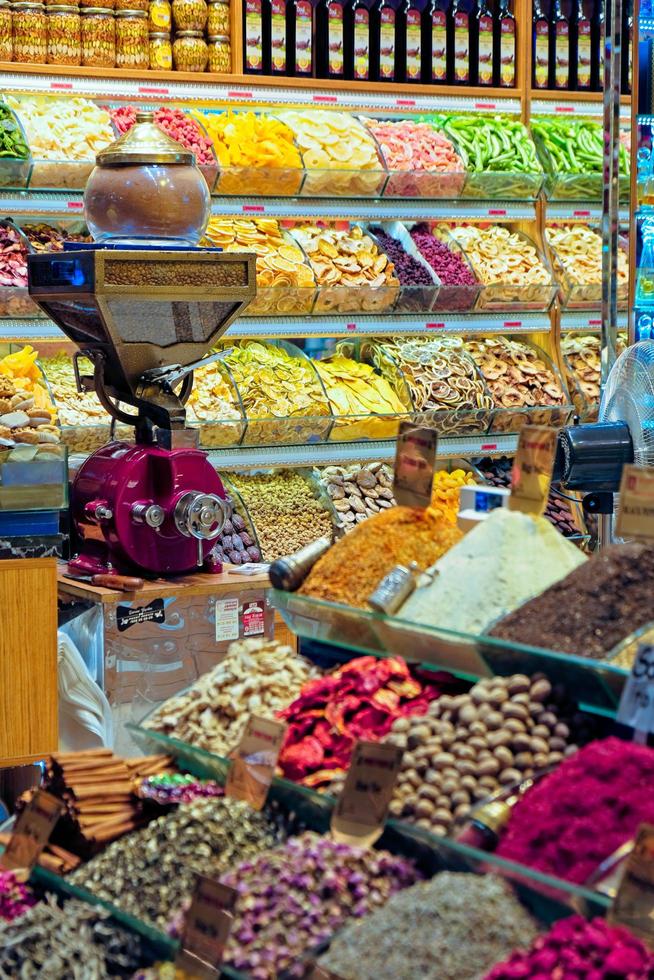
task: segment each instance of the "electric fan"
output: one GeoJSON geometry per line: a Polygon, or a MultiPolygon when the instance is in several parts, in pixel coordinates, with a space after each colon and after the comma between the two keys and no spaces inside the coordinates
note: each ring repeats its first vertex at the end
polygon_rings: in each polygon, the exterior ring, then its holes
{"type": "Polygon", "coordinates": [[[559,432],[552,480],[567,489],[585,492],[583,507],[589,513],[612,514],[614,501],[613,496],[619,489],[623,466],[630,463],[650,466],[654,465],[654,341],[642,341],[626,349],[617,359],[610,373],[601,401],[598,423],[579,424],[564,428],[559,432]]]}

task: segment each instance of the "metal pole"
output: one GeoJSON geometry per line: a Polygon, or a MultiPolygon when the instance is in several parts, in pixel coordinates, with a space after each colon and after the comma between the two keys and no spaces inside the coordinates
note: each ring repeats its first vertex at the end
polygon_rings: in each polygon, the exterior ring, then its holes
{"type": "MultiPolygon", "coordinates": [[[[617,266],[619,223],[619,135],[622,46],[622,0],[605,0],[604,35],[604,81],[603,118],[604,140],[602,230],[603,245],[602,270],[601,367],[601,395],[604,390],[611,369],[616,359],[617,325],[617,266]]],[[[610,543],[612,536],[612,515],[604,516],[599,520],[599,548],[603,547],[610,543]]]]}

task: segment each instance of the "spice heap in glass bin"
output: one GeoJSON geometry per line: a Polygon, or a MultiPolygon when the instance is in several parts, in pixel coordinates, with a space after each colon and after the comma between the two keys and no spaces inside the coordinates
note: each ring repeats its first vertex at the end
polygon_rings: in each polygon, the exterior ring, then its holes
{"type": "Polygon", "coordinates": [[[395,273],[393,264],[372,239],[358,225],[347,229],[327,228],[304,224],[292,229],[292,233],[307,254],[320,289],[314,312],[318,313],[339,312],[379,312],[392,308],[399,294],[399,282],[395,273]]]}
{"type": "Polygon", "coordinates": [[[553,406],[567,406],[567,396],[552,366],[537,348],[523,342],[504,337],[493,337],[478,341],[472,340],[466,342],[465,347],[476,363],[493,397],[497,409],[503,408],[508,411],[496,411],[493,420],[493,430],[517,430],[525,423],[538,424],[551,424],[557,421],[564,422],[568,414],[567,408],[557,413],[553,406]]]}
{"type": "Polygon", "coordinates": [[[335,419],[330,436],[332,440],[376,439],[393,438],[397,431],[398,417],[405,417],[410,410],[410,404],[405,404],[390,382],[375,371],[372,366],[337,353],[314,364],[326,391],[335,419]]]}
{"type": "Polygon", "coordinates": [[[230,343],[224,361],[228,367],[237,386],[248,421],[247,441],[272,444],[278,441],[310,441],[311,437],[319,437],[328,431],[331,418],[328,401],[312,362],[297,349],[262,341],[244,341],[230,343]]]}
{"type": "Polygon", "coordinates": [[[300,836],[291,838],[283,845],[242,863],[222,876],[221,881],[237,890],[233,925],[225,948],[224,962],[256,980],[272,980],[280,976],[303,977],[307,965],[302,956],[330,937],[349,919],[361,917],[382,906],[396,892],[413,884],[420,876],[413,862],[384,850],[366,849],[336,842],[312,832],[305,832],[300,836]]]}
{"type": "Polygon", "coordinates": [[[549,874],[583,885],[598,869],[602,862],[635,835],[641,823],[650,821],[654,800],[654,751],[648,747],[611,737],[590,743],[566,760],[555,770],[536,782],[515,803],[497,849],[499,855],[549,874]]]}
{"type": "Polygon", "coordinates": [[[413,823],[439,836],[453,836],[457,823],[462,824],[470,814],[472,807],[498,791],[561,761],[564,753],[574,749],[570,732],[570,720],[565,713],[564,699],[543,675],[516,675],[481,680],[467,692],[453,696],[446,694],[431,703],[423,716],[396,718],[386,740],[404,750],[402,764],[390,806],[391,815],[413,823]]]}
{"type": "Polygon", "coordinates": [[[352,533],[339,540],[315,564],[301,588],[300,593],[318,599],[366,608],[368,599],[383,577],[397,564],[410,565],[415,561],[421,570],[436,560],[462,537],[462,532],[430,508],[423,510],[399,506],[376,514],[356,527],[352,533]],[[354,567],[357,571],[356,575],[351,574],[354,567]]]}
{"type": "Polygon", "coordinates": [[[579,914],[555,922],[547,933],[536,938],[528,950],[524,950],[524,937],[519,937],[519,947],[505,961],[494,966],[484,980],[514,980],[524,978],[566,977],[574,969],[574,977],[586,980],[602,980],[609,977],[624,980],[646,980],[654,975],[654,954],[624,927],[611,925],[599,917],[588,921],[579,914]]]}
{"type": "Polygon", "coordinates": [[[220,194],[247,193],[251,195],[290,195],[298,192],[301,180],[302,161],[299,150],[295,145],[292,132],[286,124],[266,113],[238,112],[230,110],[216,114],[193,110],[193,115],[201,122],[213,143],[213,147],[222,170],[219,187],[220,194]]]}
{"type": "Polygon", "coordinates": [[[324,503],[318,499],[316,488],[304,473],[292,470],[279,470],[272,473],[247,475],[233,474],[230,479],[244,501],[256,532],[264,562],[271,562],[280,557],[291,554],[322,536],[332,534],[331,516],[324,503]]]}
{"type": "Polygon", "coordinates": [[[36,361],[38,353],[28,345],[0,359],[0,444],[5,448],[23,444],[45,447],[60,443],[60,430],[53,420],[54,413],[52,403],[36,361]]]}
{"type": "Polygon", "coordinates": [[[225,251],[254,251],[256,255],[256,267],[257,295],[248,306],[248,315],[268,314],[282,314],[310,312],[313,305],[316,284],[314,275],[302,251],[294,241],[283,233],[276,219],[237,219],[211,218],[205,233],[204,243],[219,247],[225,251]]]}
{"type": "Polygon", "coordinates": [[[295,698],[307,681],[319,675],[319,671],[310,662],[299,656],[288,646],[272,641],[245,639],[231,643],[224,659],[208,673],[201,676],[189,689],[167,701],[146,719],[143,726],[224,757],[239,745],[249,714],[272,718],[295,698]]]}
{"type": "MultiPolygon", "coordinates": [[[[327,952],[320,957],[318,964],[344,980],[451,980],[479,980],[485,971],[513,948],[529,942],[538,935],[537,926],[519,902],[510,886],[499,875],[445,872],[435,875],[431,880],[419,883],[391,897],[384,907],[357,921],[348,922],[332,941],[327,952]]],[[[506,973],[507,978],[523,978],[529,975],[506,973]]],[[[546,980],[546,974],[537,974],[539,980],[546,980]]],[[[537,978],[536,971],[530,977],[537,978]]]]}
{"type": "MultiPolygon", "coordinates": [[[[212,142],[202,131],[193,116],[177,108],[171,107],[160,107],[154,111],[154,120],[155,124],[177,142],[194,153],[197,165],[215,166],[216,162],[212,149],[212,142]]],[[[110,111],[111,119],[120,134],[124,134],[136,123],[137,109],[130,105],[122,105],[110,111]]]]}
{"type": "Polygon", "coordinates": [[[388,734],[395,719],[415,714],[424,715],[432,701],[447,691],[460,689],[460,683],[447,674],[411,670],[402,658],[379,659],[368,656],[354,659],[320,678],[307,682],[295,700],[277,714],[289,725],[278,763],[284,777],[314,788],[326,788],[347,771],[356,739],[378,741],[388,734]]]}
{"type": "Polygon", "coordinates": [[[390,356],[401,370],[410,389],[415,410],[424,414],[425,421],[433,420],[440,431],[449,433],[485,430],[488,426],[493,402],[473,361],[467,353],[460,338],[433,340],[414,338],[406,340],[384,340],[372,346],[373,358],[376,363],[378,349],[390,356]]]}
{"type": "Polygon", "coordinates": [[[488,630],[497,619],[560,579],[585,561],[585,557],[573,543],[569,542],[545,519],[500,507],[493,511],[445,554],[419,579],[415,590],[403,604],[398,614],[403,619],[434,627],[477,635],[488,630]]]}

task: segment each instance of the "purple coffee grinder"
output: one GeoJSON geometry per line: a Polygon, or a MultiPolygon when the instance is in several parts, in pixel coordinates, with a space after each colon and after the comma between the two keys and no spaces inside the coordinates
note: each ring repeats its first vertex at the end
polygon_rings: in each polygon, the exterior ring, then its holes
{"type": "Polygon", "coordinates": [[[212,547],[230,512],[222,482],[205,454],[197,448],[197,431],[185,426],[185,404],[193,386],[193,370],[222,356],[204,356],[255,295],[255,255],[197,248],[210,216],[210,192],[192,154],[153,125],[152,113],[139,113],[134,127],[99,154],[84,193],[85,216],[95,244],[29,256],[29,294],[79,348],[73,361],[79,391],[95,390],[101,403],[116,421],[135,427],[135,444],[115,441],[91,454],[78,471],[71,489],[71,509],[82,550],[69,564],[70,574],[127,573],[174,575],[197,569],[220,572],[221,566],[210,559],[212,547]],[[81,375],[79,358],[90,360],[94,374],[81,375]]]}

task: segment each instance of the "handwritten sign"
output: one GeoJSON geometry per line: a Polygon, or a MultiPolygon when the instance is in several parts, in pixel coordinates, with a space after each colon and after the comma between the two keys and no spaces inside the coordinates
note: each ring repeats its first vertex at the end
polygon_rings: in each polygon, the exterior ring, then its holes
{"type": "Polygon", "coordinates": [[[11,837],[5,851],[0,857],[0,866],[9,869],[24,869],[30,872],[36,863],[41,852],[47,843],[54,827],[66,805],[62,801],[43,790],[37,790],[28,804],[18,817],[11,837]]]}
{"type": "Polygon", "coordinates": [[[270,719],[265,719],[252,715],[248,721],[239,746],[234,755],[227,777],[225,788],[226,795],[248,802],[254,809],[261,809],[265,803],[287,727],[283,723],[270,719]]]}
{"type": "Polygon", "coordinates": [[[618,537],[654,540],[654,468],[626,464],[623,469],[620,487],[619,507],[616,524],[616,533],[618,537]]]}
{"type": "Polygon", "coordinates": [[[190,907],[186,917],[180,952],[176,962],[180,968],[185,969],[193,975],[208,978],[218,977],[223,954],[234,920],[233,912],[238,891],[209,877],[199,874],[197,879],[190,907]]]}
{"type": "Polygon", "coordinates": [[[331,833],[336,840],[367,845],[372,844],[382,834],[397,777],[400,770],[403,754],[402,750],[395,745],[360,740],[356,743],[344,786],[332,814],[331,833]]]}
{"type": "Polygon", "coordinates": [[[654,646],[647,643],[640,643],[629,676],[623,688],[616,718],[619,723],[629,726],[644,736],[637,741],[645,742],[647,734],[654,731],[654,646]]]}
{"type": "Polygon", "coordinates": [[[428,427],[417,425],[408,419],[400,422],[397,440],[394,474],[394,495],[397,503],[404,506],[424,508],[430,505],[438,438],[436,430],[428,427]]]}
{"type": "Polygon", "coordinates": [[[556,431],[550,427],[540,426],[524,426],[520,432],[517,451],[511,474],[511,496],[509,500],[509,509],[521,511],[525,513],[539,515],[544,512],[548,497],[556,448],[556,431]]]}
{"type": "Polygon", "coordinates": [[[654,825],[642,824],[638,829],[633,849],[626,862],[623,875],[612,907],[609,912],[608,918],[611,923],[624,926],[649,945],[654,944],[654,825]]]}

